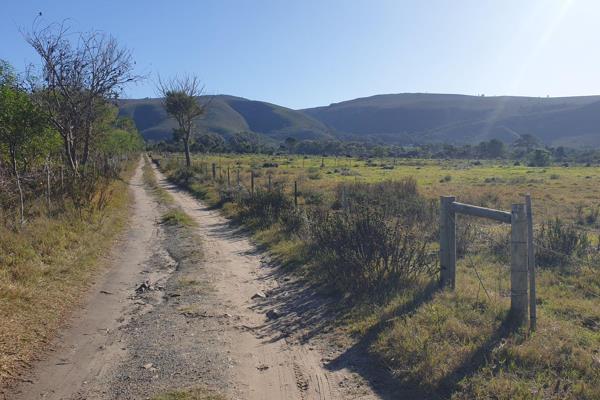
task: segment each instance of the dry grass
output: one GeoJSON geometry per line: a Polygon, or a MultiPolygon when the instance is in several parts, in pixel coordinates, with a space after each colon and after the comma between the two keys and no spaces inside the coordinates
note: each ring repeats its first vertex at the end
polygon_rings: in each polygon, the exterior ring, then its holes
{"type": "Polygon", "coordinates": [[[0,227],[0,386],[15,378],[20,370],[37,357],[70,310],[76,305],[101,265],[100,258],[111,246],[126,224],[129,199],[129,192],[126,182],[134,169],[130,168],[123,181],[112,182],[112,196],[106,208],[81,216],[76,210],[70,209],[51,217],[39,216],[31,220],[16,232],[5,227],[0,227]]]}

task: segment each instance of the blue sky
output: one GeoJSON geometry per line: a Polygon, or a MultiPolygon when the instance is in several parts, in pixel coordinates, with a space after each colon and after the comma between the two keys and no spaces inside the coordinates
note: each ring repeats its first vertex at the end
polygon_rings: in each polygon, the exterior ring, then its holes
{"type": "MultiPolygon", "coordinates": [[[[226,93],[297,108],[316,106],[381,93],[424,92],[499,95],[561,96],[600,94],[600,37],[599,32],[600,0],[444,0],[380,1],[288,0],[155,1],[121,0],[88,1],[56,0],[49,1],[7,0],[0,18],[0,57],[9,61],[19,70],[38,59],[19,33],[20,28],[27,30],[40,10],[48,23],[70,18],[75,31],[95,29],[110,33],[134,53],[138,70],[153,77],[192,72],[200,77],[211,94],[226,93]]],[[[155,96],[153,78],[125,90],[125,97],[155,96]]]]}

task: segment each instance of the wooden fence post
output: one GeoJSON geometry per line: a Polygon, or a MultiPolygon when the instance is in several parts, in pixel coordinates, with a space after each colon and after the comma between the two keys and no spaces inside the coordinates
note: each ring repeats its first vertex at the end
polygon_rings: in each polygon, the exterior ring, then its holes
{"type": "Polygon", "coordinates": [[[456,265],[456,234],[455,213],[451,206],[455,200],[455,196],[441,196],[440,207],[440,266],[441,270],[440,277],[440,284],[442,288],[449,287],[453,290],[455,289],[456,265]]]}
{"type": "Polygon", "coordinates": [[[516,324],[521,326],[526,324],[528,319],[528,300],[527,296],[528,292],[527,288],[528,284],[528,238],[527,213],[525,204],[513,204],[511,212],[511,271],[510,275],[511,285],[511,299],[510,314],[516,324]]]}
{"type": "Polygon", "coordinates": [[[297,209],[298,206],[298,196],[297,181],[294,181],[294,204],[297,209]]]}
{"type": "Polygon", "coordinates": [[[214,163],[212,163],[212,176],[213,182],[216,178],[216,164],[214,163]]]}
{"type": "Polygon", "coordinates": [[[230,185],[230,168],[231,167],[227,166],[227,184],[229,188],[230,185]]]}
{"type": "Polygon", "coordinates": [[[251,171],[251,193],[253,196],[254,192],[254,173],[252,169],[251,171]]]}
{"type": "Polygon", "coordinates": [[[529,284],[529,301],[530,323],[530,329],[532,332],[536,330],[537,315],[536,310],[536,289],[535,276],[536,272],[535,259],[535,249],[533,229],[533,213],[530,193],[525,196],[527,213],[527,230],[528,262],[529,284]]]}

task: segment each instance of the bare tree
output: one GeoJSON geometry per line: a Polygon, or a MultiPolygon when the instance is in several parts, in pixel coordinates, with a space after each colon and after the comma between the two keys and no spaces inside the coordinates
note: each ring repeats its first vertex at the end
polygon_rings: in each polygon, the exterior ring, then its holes
{"type": "Polygon", "coordinates": [[[190,140],[196,128],[196,120],[205,113],[207,105],[200,103],[199,98],[204,92],[204,88],[196,76],[188,75],[173,78],[167,81],[162,81],[159,76],[158,90],[161,96],[164,100],[164,106],[168,114],[174,118],[178,124],[178,128],[174,130],[174,139],[183,141],[186,160],[186,166],[191,166],[190,151],[190,140]]]}
{"type": "Polygon", "coordinates": [[[100,32],[70,33],[67,24],[52,24],[40,27],[36,22],[31,32],[25,34],[27,42],[32,46],[42,59],[43,64],[42,75],[42,85],[36,86],[36,97],[47,113],[54,126],[63,138],[65,155],[69,166],[76,176],[80,174],[79,167],[87,163],[95,134],[94,130],[101,110],[109,100],[117,98],[125,84],[143,78],[133,73],[134,62],[130,51],[119,46],[116,40],[112,37],[100,32]]]}

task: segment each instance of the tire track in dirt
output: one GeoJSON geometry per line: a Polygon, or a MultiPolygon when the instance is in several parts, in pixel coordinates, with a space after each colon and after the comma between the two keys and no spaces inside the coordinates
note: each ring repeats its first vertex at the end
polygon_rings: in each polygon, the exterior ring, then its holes
{"type": "MultiPolygon", "coordinates": [[[[273,328],[266,314],[273,309],[271,304],[260,297],[254,296],[257,292],[268,293],[281,289],[279,281],[275,279],[276,267],[250,241],[246,235],[231,227],[227,219],[215,210],[211,210],[187,193],[171,185],[158,170],[154,168],[161,186],[171,193],[178,205],[199,224],[197,230],[203,241],[204,267],[217,278],[211,283],[216,289],[223,306],[223,312],[236,316],[240,322],[224,332],[232,346],[227,351],[233,359],[231,395],[235,398],[254,400],[263,399],[345,399],[350,398],[373,399],[380,398],[364,385],[360,395],[351,395],[342,389],[343,382],[354,381],[359,378],[344,367],[334,371],[326,370],[323,354],[307,342],[298,339],[306,332],[296,331],[282,332],[273,328]]],[[[287,312],[294,314],[294,300],[290,299],[292,308],[287,312]]]]}
{"type": "Polygon", "coordinates": [[[322,314],[311,312],[324,305],[320,298],[313,300],[295,295],[287,277],[277,278],[277,268],[249,240],[247,236],[232,227],[218,211],[209,210],[187,193],[172,187],[154,167],[160,185],[173,196],[177,205],[199,223],[197,228],[168,227],[159,223],[163,209],[144,189],[141,161],[130,185],[135,200],[131,207],[130,226],[108,257],[109,266],[92,287],[82,309],[73,315],[71,322],[52,343],[51,350],[35,366],[23,384],[15,388],[6,399],[143,399],[168,390],[198,387],[213,389],[233,399],[263,400],[320,399],[378,399],[370,387],[344,365],[328,369],[327,364],[333,353],[313,341],[325,319],[322,314]],[[157,289],[137,291],[141,282],[150,282],[157,289]],[[266,315],[277,307],[279,315],[270,318],[266,315]],[[267,298],[253,296],[258,292],[269,294],[267,298]]]}
{"type": "Polygon", "coordinates": [[[121,362],[127,354],[120,338],[113,333],[127,321],[134,305],[130,298],[132,290],[139,281],[145,264],[157,242],[157,232],[156,221],[159,215],[156,207],[149,195],[145,192],[142,177],[141,161],[130,183],[134,201],[131,206],[131,214],[130,225],[136,229],[129,229],[120,239],[107,258],[111,266],[100,274],[90,289],[83,308],[74,313],[68,326],[62,330],[49,347],[53,350],[37,362],[26,382],[16,388],[14,393],[7,395],[8,399],[69,399],[74,398],[89,385],[107,378],[111,367],[121,362]]]}

